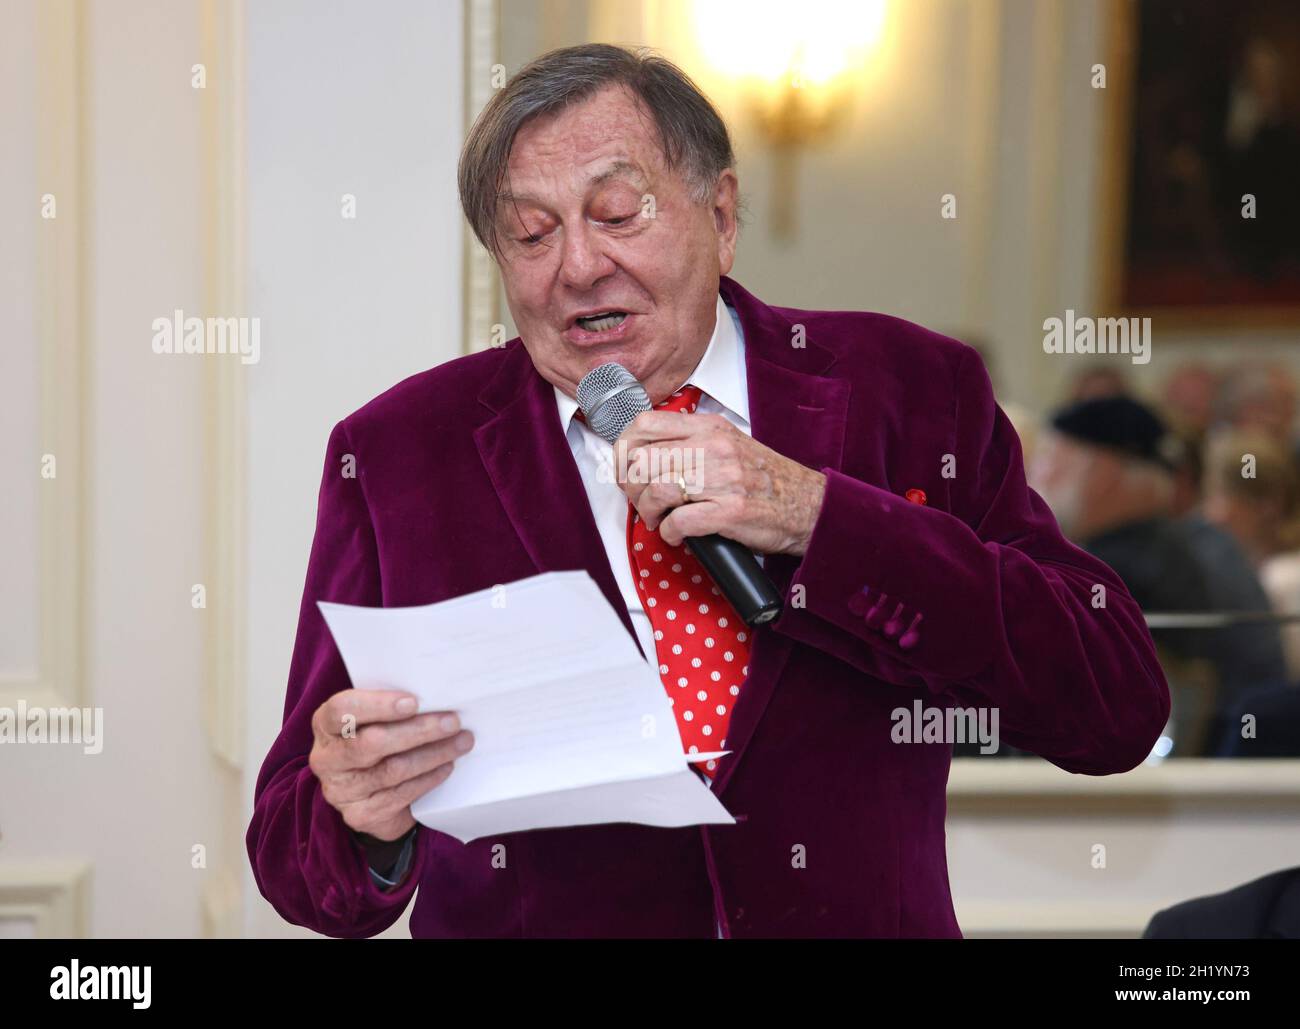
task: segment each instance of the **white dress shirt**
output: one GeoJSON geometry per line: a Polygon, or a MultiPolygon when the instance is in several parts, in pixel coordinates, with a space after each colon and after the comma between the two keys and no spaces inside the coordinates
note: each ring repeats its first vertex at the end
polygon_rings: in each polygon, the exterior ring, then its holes
{"type": "MultiPolygon", "coordinates": [[[[647,659],[654,665],[656,652],[652,626],[635,584],[628,556],[626,537],[628,498],[614,479],[614,450],[582,421],[574,417],[579,407],[576,401],[554,387],[559,417],[585,488],[613,575],[647,659]]],[[[720,414],[747,435],[751,435],[743,334],[738,316],[719,296],[716,304],[714,329],[708,345],[697,367],[679,387],[691,384],[703,392],[695,413],[720,414]]]]}
{"type": "MultiPolygon", "coordinates": [[[[626,543],[627,497],[614,479],[614,449],[575,416],[579,406],[576,401],[553,386],[561,422],[591,504],[592,512],[616,581],[641,645],[648,659],[654,660],[655,650],[652,627],[633,579],[626,543]]],[[[748,394],[742,334],[738,316],[719,297],[716,305],[714,331],[705,352],[696,368],[682,385],[696,385],[703,393],[696,413],[721,414],[742,431],[750,435],[748,394]]]]}

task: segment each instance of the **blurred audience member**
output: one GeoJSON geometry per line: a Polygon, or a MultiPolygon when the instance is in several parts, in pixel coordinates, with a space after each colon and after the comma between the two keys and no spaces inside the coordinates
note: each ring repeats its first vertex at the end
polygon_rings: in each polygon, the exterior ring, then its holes
{"type": "MultiPolygon", "coordinates": [[[[1269,603],[1247,558],[1228,534],[1202,519],[1174,519],[1175,476],[1183,455],[1180,441],[1149,408],[1130,397],[1116,396],[1075,403],[1055,414],[1030,465],[1029,482],[1051,507],[1065,534],[1113,568],[1145,612],[1267,611],[1269,603]]],[[[1208,659],[1219,675],[1214,724],[1206,728],[1209,740],[1217,739],[1233,705],[1247,689],[1286,681],[1286,669],[1275,625],[1250,624],[1220,630],[1164,629],[1151,633],[1161,646],[1179,657],[1208,659]]]]}
{"type": "MultiPolygon", "coordinates": [[[[1300,613],[1300,526],[1296,525],[1300,507],[1300,480],[1290,454],[1282,443],[1258,431],[1231,431],[1214,435],[1208,448],[1204,485],[1204,518],[1231,533],[1257,569],[1273,610],[1283,613],[1300,613]]],[[[1300,681],[1300,624],[1285,627],[1282,632],[1291,681],[1300,681]]]]}
{"type": "MultiPolygon", "coordinates": [[[[1165,429],[1147,409],[1129,398],[1115,397],[1074,403],[1055,414],[1042,434],[1027,473],[1029,484],[1048,502],[1062,530],[1071,540],[1100,557],[1117,572],[1143,611],[1205,611],[1209,603],[1209,589],[1188,540],[1169,516],[1173,493],[1173,471],[1176,455],[1160,451],[1165,429]]],[[[1178,654],[1187,656],[1187,636],[1162,632],[1154,635],[1159,643],[1178,654]]]]}
{"type": "Polygon", "coordinates": [[[1262,566],[1266,560],[1295,546],[1294,523],[1297,501],[1297,476],[1289,451],[1277,439],[1256,431],[1229,431],[1213,435],[1207,447],[1203,504],[1205,516],[1234,536],[1256,566],[1262,566]]]}
{"type": "Polygon", "coordinates": [[[1161,399],[1162,409],[1171,428],[1185,439],[1202,440],[1214,420],[1216,399],[1219,389],[1219,375],[1209,367],[1196,361],[1180,365],[1164,382],[1161,399]]]}
{"type": "Polygon", "coordinates": [[[1283,444],[1291,454],[1294,449],[1293,431],[1297,406],[1296,384],[1290,371],[1279,363],[1249,362],[1236,368],[1227,375],[1220,391],[1216,408],[1215,427],[1257,431],[1283,444]]]}
{"type": "MultiPolygon", "coordinates": [[[[1260,578],[1275,611],[1282,614],[1295,615],[1300,614],[1300,553],[1293,551],[1269,558],[1260,569],[1260,578]]],[[[1290,682],[1300,687],[1300,623],[1292,622],[1285,625],[1282,632],[1290,682]]]]}
{"type": "Polygon", "coordinates": [[[1174,471],[1174,494],[1171,503],[1171,516],[1180,517],[1191,513],[1200,507],[1202,498],[1203,474],[1203,456],[1202,451],[1203,437],[1179,434],[1181,452],[1174,471]]]}
{"type": "Polygon", "coordinates": [[[1300,866],[1270,874],[1222,893],[1188,900],[1155,913],[1143,935],[1143,939],[1295,939],[1300,936],[1300,866]]]}
{"type": "Polygon", "coordinates": [[[1164,382],[1161,398],[1161,412],[1167,424],[1183,441],[1183,454],[1175,473],[1175,496],[1171,512],[1176,516],[1186,515],[1200,505],[1202,484],[1202,450],[1206,435],[1214,419],[1216,400],[1219,388],[1219,375],[1209,367],[1198,362],[1190,362],[1180,366],[1164,382]]]}
{"type": "Polygon", "coordinates": [[[1120,395],[1126,395],[1130,392],[1126,378],[1119,368],[1104,366],[1086,368],[1074,377],[1067,390],[1067,402],[1076,402],[1120,395]]]}
{"type": "Polygon", "coordinates": [[[1300,691],[1293,684],[1253,690],[1244,695],[1227,717],[1215,755],[1223,757],[1288,758],[1300,757],[1300,691]]]}

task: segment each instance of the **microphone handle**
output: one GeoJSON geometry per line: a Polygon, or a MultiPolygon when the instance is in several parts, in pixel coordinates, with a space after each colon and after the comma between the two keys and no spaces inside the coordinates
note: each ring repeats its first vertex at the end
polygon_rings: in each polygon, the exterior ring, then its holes
{"type": "Polygon", "coordinates": [[[782,607],[782,598],[751,551],[739,542],[715,533],[704,537],[686,538],[685,542],[690,551],[697,557],[721,592],[729,600],[739,616],[749,625],[762,625],[776,618],[782,607]]]}

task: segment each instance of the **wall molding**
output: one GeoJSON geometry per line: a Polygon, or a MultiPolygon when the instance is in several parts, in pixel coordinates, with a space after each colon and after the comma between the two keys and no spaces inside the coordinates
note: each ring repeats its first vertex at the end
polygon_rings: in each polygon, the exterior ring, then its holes
{"type": "Polygon", "coordinates": [[[964,938],[1140,938],[1154,913],[1179,901],[1171,899],[1155,906],[1139,900],[1100,903],[1093,901],[1039,903],[1020,900],[1012,902],[980,901],[965,904],[953,903],[964,938]]]}
{"type": "MultiPolygon", "coordinates": [[[[1029,226],[1029,251],[1033,256],[1027,270],[1024,340],[1041,340],[1044,316],[1057,313],[1061,305],[1062,169],[1064,86],[1062,74],[1067,50],[1067,20],[1062,0],[1040,0],[1032,6],[1033,48],[1029,133],[1031,160],[1028,182],[1029,226]]],[[[1035,396],[1050,396],[1053,372],[1041,360],[1030,362],[1030,388],[1035,396]]]]}
{"type": "MultiPolygon", "coordinates": [[[[216,760],[211,770],[222,798],[211,826],[221,839],[199,893],[199,929],[206,938],[241,936],[243,880],[233,869],[246,867],[243,813],[239,799],[252,791],[245,779],[245,718],[248,684],[247,644],[248,576],[247,376],[256,374],[256,366],[234,361],[207,362],[204,385],[207,475],[204,578],[208,587],[202,713],[210,750],[216,760]]],[[[207,85],[200,98],[202,294],[205,313],[220,317],[246,317],[254,313],[247,310],[246,187],[246,10],[243,0],[199,0],[200,59],[208,70],[207,85]]]]}
{"type": "MultiPolygon", "coordinates": [[[[242,769],[244,744],[246,567],[246,412],[245,379],[250,367],[241,362],[215,361],[206,364],[207,450],[211,471],[207,501],[208,589],[207,673],[204,688],[204,718],[212,751],[232,770],[242,769]]],[[[246,315],[246,271],[244,195],[245,97],[244,9],[242,0],[203,0],[200,13],[200,56],[208,71],[208,84],[201,97],[201,125],[205,311],[214,316],[241,317],[246,315]]]]}
{"type": "Polygon", "coordinates": [[[954,760],[948,784],[949,813],[1002,808],[1024,814],[1027,804],[1057,807],[1069,801],[1072,811],[1087,809],[1115,813],[1135,807],[1165,807],[1175,803],[1213,804],[1238,811],[1245,803],[1290,808],[1300,814],[1300,761],[1283,759],[1211,759],[1177,758],[1152,767],[1144,765],[1124,774],[1107,776],[1070,774],[1039,758],[963,758],[954,760]]]}
{"type": "Polygon", "coordinates": [[[965,157],[965,182],[964,214],[968,227],[962,242],[965,265],[962,308],[965,325],[986,331],[992,317],[991,259],[997,194],[996,175],[999,168],[998,138],[1002,113],[999,102],[1003,40],[1002,23],[1003,15],[1002,0],[987,0],[981,4],[970,6],[965,15],[971,20],[968,40],[969,72],[966,84],[968,127],[963,145],[965,157]]]}
{"type": "MultiPolygon", "coordinates": [[[[464,13],[464,105],[464,129],[466,134],[492,95],[492,68],[500,59],[500,23],[499,0],[465,0],[464,13]]],[[[478,241],[466,222],[463,231],[463,324],[462,353],[467,354],[487,348],[493,341],[493,328],[502,322],[499,301],[499,275],[493,258],[478,241]]]]}
{"type": "Polygon", "coordinates": [[[201,930],[204,938],[230,939],[242,937],[242,896],[239,881],[231,871],[217,870],[206,880],[202,890],[201,909],[201,930]]]}
{"type": "Polygon", "coordinates": [[[88,270],[87,237],[89,177],[85,170],[88,89],[83,6],[75,0],[50,0],[37,6],[37,75],[35,105],[38,111],[36,149],[38,194],[55,194],[57,218],[41,222],[37,247],[36,321],[39,362],[39,451],[32,455],[32,475],[39,475],[41,456],[52,453],[57,461],[55,478],[38,480],[38,663],[34,676],[0,676],[0,706],[15,707],[21,698],[30,707],[81,707],[88,703],[83,667],[85,602],[86,506],[90,493],[85,443],[89,404],[83,368],[89,350],[85,317],[88,270]]]}
{"type": "Polygon", "coordinates": [[[33,922],[36,938],[83,938],[88,934],[90,898],[91,864],[81,860],[43,860],[39,862],[0,862],[0,921],[16,920],[33,922]]]}

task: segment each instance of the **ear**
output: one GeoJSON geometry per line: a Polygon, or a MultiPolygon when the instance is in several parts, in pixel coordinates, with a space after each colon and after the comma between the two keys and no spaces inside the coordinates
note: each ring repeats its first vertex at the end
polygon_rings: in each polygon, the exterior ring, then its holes
{"type": "Polygon", "coordinates": [[[738,179],[733,169],[727,168],[719,175],[712,202],[712,210],[717,238],[720,274],[725,275],[729,274],[734,262],[738,228],[737,217],[738,179]]]}

